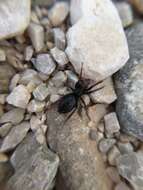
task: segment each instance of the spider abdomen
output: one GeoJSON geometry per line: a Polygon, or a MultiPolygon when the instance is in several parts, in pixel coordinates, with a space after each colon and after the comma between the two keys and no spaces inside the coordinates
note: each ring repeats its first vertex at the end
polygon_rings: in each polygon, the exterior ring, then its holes
{"type": "Polygon", "coordinates": [[[62,97],[59,102],[58,107],[58,112],[61,113],[68,113],[72,111],[77,105],[77,99],[73,93],[69,94],[68,94],[62,97]]]}

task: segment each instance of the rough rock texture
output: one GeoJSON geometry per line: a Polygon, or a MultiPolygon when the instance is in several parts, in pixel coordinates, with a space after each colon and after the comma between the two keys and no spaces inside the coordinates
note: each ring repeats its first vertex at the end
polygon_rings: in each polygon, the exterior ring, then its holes
{"type": "Polygon", "coordinates": [[[1,146],[0,148],[0,152],[3,152],[8,151],[13,149],[23,140],[27,133],[30,128],[30,123],[28,122],[22,122],[21,124],[17,125],[10,130],[10,131],[3,141],[1,146]]]}
{"type": "Polygon", "coordinates": [[[20,0],[22,1],[16,0],[6,0],[4,1],[0,1],[0,39],[6,38],[14,36],[23,32],[28,25],[29,24],[30,16],[30,0],[20,0]]]}
{"type": "Polygon", "coordinates": [[[48,149],[46,145],[40,146],[36,141],[34,136],[30,134],[24,140],[17,148],[11,158],[12,165],[14,166],[15,172],[15,173],[10,179],[7,186],[7,190],[50,190],[53,185],[54,180],[57,170],[59,164],[59,160],[58,156],[53,153],[48,149]]]}
{"type": "Polygon", "coordinates": [[[9,65],[7,64],[0,64],[0,93],[4,93],[8,92],[8,89],[10,80],[15,73],[14,69],[9,65]]]}
{"type": "MultiPolygon", "coordinates": [[[[105,167],[102,158],[99,153],[97,149],[95,141],[89,140],[89,132],[90,128],[87,125],[85,121],[80,120],[79,116],[75,113],[69,121],[64,125],[63,124],[65,118],[61,114],[59,115],[56,110],[57,109],[56,105],[49,110],[47,114],[47,123],[49,128],[48,131],[48,136],[47,138],[51,149],[58,153],[60,157],[61,161],[60,170],[61,175],[65,183],[65,189],[74,190],[85,190],[89,189],[100,190],[107,190],[111,189],[111,182],[107,176],[105,172],[105,167]]],[[[56,188],[60,190],[60,185],[56,188]]]]}
{"type": "Polygon", "coordinates": [[[116,108],[117,113],[120,124],[123,131],[136,137],[143,141],[143,122],[142,124],[143,118],[143,95],[142,97],[143,91],[141,87],[143,84],[143,74],[142,76],[143,68],[143,58],[142,54],[143,38],[142,32],[143,28],[143,24],[141,23],[136,23],[132,28],[127,31],[127,36],[129,45],[130,55],[130,59],[127,63],[115,76],[115,80],[117,96],[118,96],[116,108]]]}
{"type": "Polygon", "coordinates": [[[31,95],[28,91],[26,87],[23,85],[18,85],[18,86],[14,88],[12,92],[7,96],[7,101],[8,103],[20,108],[26,108],[27,105],[31,97],[31,95]]]}
{"type": "Polygon", "coordinates": [[[135,190],[142,190],[143,178],[143,164],[142,166],[143,160],[143,152],[139,152],[137,153],[131,153],[120,156],[117,160],[117,164],[120,175],[125,178],[131,183],[135,190]]]}
{"type": "Polygon", "coordinates": [[[95,80],[105,79],[107,77],[111,75],[120,69],[127,61],[129,57],[128,48],[125,35],[122,26],[119,16],[116,10],[111,1],[107,0],[95,0],[97,1],[92,0],[88,1],[84,0],[78,1],[74,0],[70,3],[72,3],[73,9],[73,14],[71,11],[71,20],[78,20],[69,30],[67,36],[67,47],[66,52],[68,55],[71,62],[79,74],[81,67],[81,63],[84,62],[84,73],[85,77],[95,80]],[[75,16],[78,14],[78,18],[75,16]]]}

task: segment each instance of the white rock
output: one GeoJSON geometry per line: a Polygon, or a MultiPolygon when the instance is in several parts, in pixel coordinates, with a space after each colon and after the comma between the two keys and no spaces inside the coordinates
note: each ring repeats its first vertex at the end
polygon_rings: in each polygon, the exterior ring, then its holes
{"type": "Polygon", "coordinates": [[[64,50],[66,45],[66,42],[65,33],[63,32],[64,31],[59,28],[54,28],[53,31],[55,46],[59,49],[64,50]]]}
{"type": "Polygon", "coordinates": [[[0,1],[0,39],[11,37],[21,33],[25,30],[29,23],[30,17],[30,12],[31,8],[30,7],[31,1],[29,0],[20,0],[22,1],[16,0],[7,0],[3,1],[0,1]]]}
{"type": "Polygon", "coordinates": [[[33,65],[34,65],[36,69],[44,74],[49,75],[55,70],[56,66],[53,60],[49,54],[39,54],[36,59],[37,60],[33,61],[33,65]]]}
{"type": "Polygon", "coordinates": [[[6,55],[4,50],[0,49],[0,62],[3,61],[7,60],[6,59],[6,55]]]}
{"type": "Polygon", "coordinates": [[[45,103],[45,102],[38,101],[33,99],[33,101],[32,99],[28,105],[27,110],[32,113],[33,112],[40,112],[44,109],[45,103]]]}
{"type": "Polygon", "coordinates": [[[66,65],[69,61],[64,51],[61,50],[56,47],[55,47],[50,50],[50,51],[53,57],[58,64],[58,65],[62,67],[66,65]]]}
{"type": "Polygon", "coordinates": [[[74,13],[73,15],[71,11],[71,18],[72,20],[75,14],[76,18],[76,13],[80,16],[80,20],[74,18],[74,20],[78,20],[69,30],[67,34],[67,47],[66,52],[71,62],[75,68],[78,73],[80,72],[81,68],[81,63],[84,63],[84,72],[85,77],[95,80],[99,80],[104,79],[110,76],[117,71],[123,66],[124,66],[127,61],[129,57],[128,47],[125,35],[122,26],[119,16],[115,8],[110,0],[88,0],[90,1],[83,0],[79,1],[73,0],[72,3],[75,2],[74,13]]]}
{"type": "Polygon", "coordinates": [[[33,92],[33,96],[36,97],[34,98],[40,101],[42,101],[46,99],[49,94],[49,91],[46,85],[47,84],[42,83],[38,86],[37,87],[33,92]]]}
{"type": "Polygon", "coordinates": [[[96,89],[102,87],[104,87],[98,91],[96,91],[91,94],[90,95],[92,100],[94,100],[92,101],[96,103],[97,102],[101,103],[110,104],[114,102],[117,98],[117,96],[114,89],[113,82],[111,77],[107,78],[107,79],[103,81],[104,82],[96,86],[97,87],[93,89],[96,89]]]}
{"type": "Polygon", "coordinates": [[[0,152],[4,152],[10,150],[12,150],[14,148],[23,140],[27,133],[30,128],[30,123],[28,122],[22,122],[21,124],[17,125],[11,129],[11,130],[8,134],[3,141],[2,145],[0,149],[0,152]]]}
{"type": "Polygon", "coordinates": [[[36,52],[39,52],[44,46],[44,31],[43,27],[37,24],[33,23],[31,23],[28,28],[28,33],[31,40],[34,48],[35,48],[36,52]]]}
{"type": "Polygon", "coordinates": [[[26,108],[27,105],[31,97],[31,95],[28,91],[24,85],[18,85],[18,86],[14,88],[12,92],[8,95],[6,100],[7,100],[8,103],[20,108],[26,108]]]}
{"type": "Polygon", "coordinates": [[[53,26],[58,26],[62,24],[62,23],[66,18],[69,12],[69,7],[68,3],[64,2],[57,2],[50,10],[48,13],[49,18],[52,23],[53,26]]]}

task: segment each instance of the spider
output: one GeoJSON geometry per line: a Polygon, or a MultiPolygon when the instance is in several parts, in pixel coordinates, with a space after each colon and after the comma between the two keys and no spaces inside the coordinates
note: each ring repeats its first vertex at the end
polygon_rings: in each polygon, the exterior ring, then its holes
{"type": "Polygon", "coordinates": [[[87,107],[83,98],[82,97],[83,95],[87,95],[96,91],[100,90],[105,87],[96,88],[98,89],[93,89],[93,87],[94,87],[103,82],[104,81],[100,81],[90,86],[85,82],[87,81],[82,78],[83,64],[83,62],[81,68],[81,69],[79,77],[79,80],[76,82],[74,90],[73,88],[71,88],[72,92],[62,97],[61,98],[58,103],[58,111],[61,115],[62,114],[70,113],[67,118],[65,122],[71,117],[78,108],[79,104],[81,104],[82,103],[88,117],[89,120],[90,118],[87,111],[87,107]]]}

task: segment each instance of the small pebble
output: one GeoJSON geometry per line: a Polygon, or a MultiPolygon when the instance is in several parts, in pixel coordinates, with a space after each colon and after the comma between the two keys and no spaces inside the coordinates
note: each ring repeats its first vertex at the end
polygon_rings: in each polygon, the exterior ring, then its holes
{"type": "Polygon", "coordinates": [[[14,88],[12,92],[8,95],[6,100],[8,101],[6,102],[12,105],[20,108],[24,108],[24,110],[27,106],[31,97],[31,95],[28,91],[26,87],[23,85],[18,85],[18,86],[14,88]]]}
{"type": "Polygon", "coordinates": [[[115,112],[111,112],[113,113],[110,113],[104,116],[105,128],[106,134],[110,136],[111,136],[115,133],[119,132],[120,128],[120,126],[115,112]]]}
{"type": "Polygon", "coordinates": [[[113,182],[117,184],[118,183],[122,180],[121,179],[118,171],[117,168],[113,167],[108,167],[106,170],[107,173],[110,178],[113,182]]]}
{"type": "Polygon", "coordinates": [[[6,61],[6,55],[4,50],[0,49],[0,62],[6,61]]]}
{"type": "Polygon", "coordinates": [[[24,57],[25,61],[30,61],[33,55],[34,51],[32,47],[33,46],[27,46],[25,49],[24,53],[24,57]]]}
{"type": "Polygon", "coordinates": [[[61,50],[56,47],[55,47],[51,49],[50,52],[53,57],[60,67],[64,67],[69,61],[67,57],[67,56],[64,51],[61,50]]]}
{"type": "Polygon", "coordinates": [[[116,140],[114,139],[106,139],[105,138],[101,139],[101,141],[99,143],[99,151],[103,153],[107,153],[113,146],[116,142],[116,140]]]}
{"type": "Polygon", "coordinates": [[[42,83],[38,86],[37,85],[37,89],[36,87],[34,91],[33,90],[33,95],[35,98],[36,99],[40,101],[42,101],[46,99],[49,94],[49,91],[47,87],[46,88],[46,84],[42,83]]]}
{"type": "Polygon", "coordinates": [[[67,76],[64,72],[60,71],[56,73],[52,79],[53,84],[57,87],[60,87],[64,85],[65,84],[67,80],[67,76]]]}
{"type": "Polygon", "coordinates": [[[111,166],[116,166],[116,160],[121,154],[118,148],[114,145],[110,151],[108,153],[108,161],[111,166]]]}
{"type": "Polygon", "coordinates": [[[54,3],[56,4],[49,10],[48,15],[51,22],[53,26],[58,26],[62,24],[66,18],[69,12],[69,7],[68,3],[64,2],[56,2],[58,3],[54,3]]]}
{"type": "Polygon", "coordinates": [[[31,100],[28,105],[27,108],[28,112],[32,113],[35,112],[39,112],[43,111],[43,110],[45,106],[45,102],[38,101],[36,100],[31,100]]]}
{"type": "Polygon", "coordinates": [[[33,64],[36,69],[44,74],[48,75],[53,74],[51,73],[55,70],[56,66],[55,63],[49,54],[39,54],[36,59],[37,60],[33,60],[33,64]]]}
{"type": "Polygon", "coordinates": [[[30,38],[32,42],[33,47],[35,48],[36,52],[38,52],[42,50],[44,46],[44,30],[42,26],[34,23],[31,23],[28,28],[28,33],[30,38]]]}
{"type": "Polygon", "coordinates": [[[65,49],[66,44],[66,40],[65,33],[63,32],[64,31],[59,28],[54,28],[53,31],[55,45],[58,49],[63,50],[65,49]]]}
{"type": "Polygon", "coordinates": [[[31,130],[35,132],[37,129],[38,131],[38,129],[41,125],[41,121],[40,120],[37,116],[33,115],[30,119],[30,126],[31,130]]]}
{"type": "Polygon", "coordinates": [[[0,104],[4,105],[6,102],[6,100],[7,94],[0,94],[0,104]]]}
{"type": "Polygon", "coordinates": [[[11,91],[16,87],[20,79],[20,74],[16,73],[18,74],[15,74],[12,78],[10,82],[9,89],[11,91]]]}
{"type": "Polygon", "coordinates": [[[131,143],[124,143],[118,142],[118,147],[121,153],[122,154],[126,154],[134,151],[134,148],[131,143]]]}

